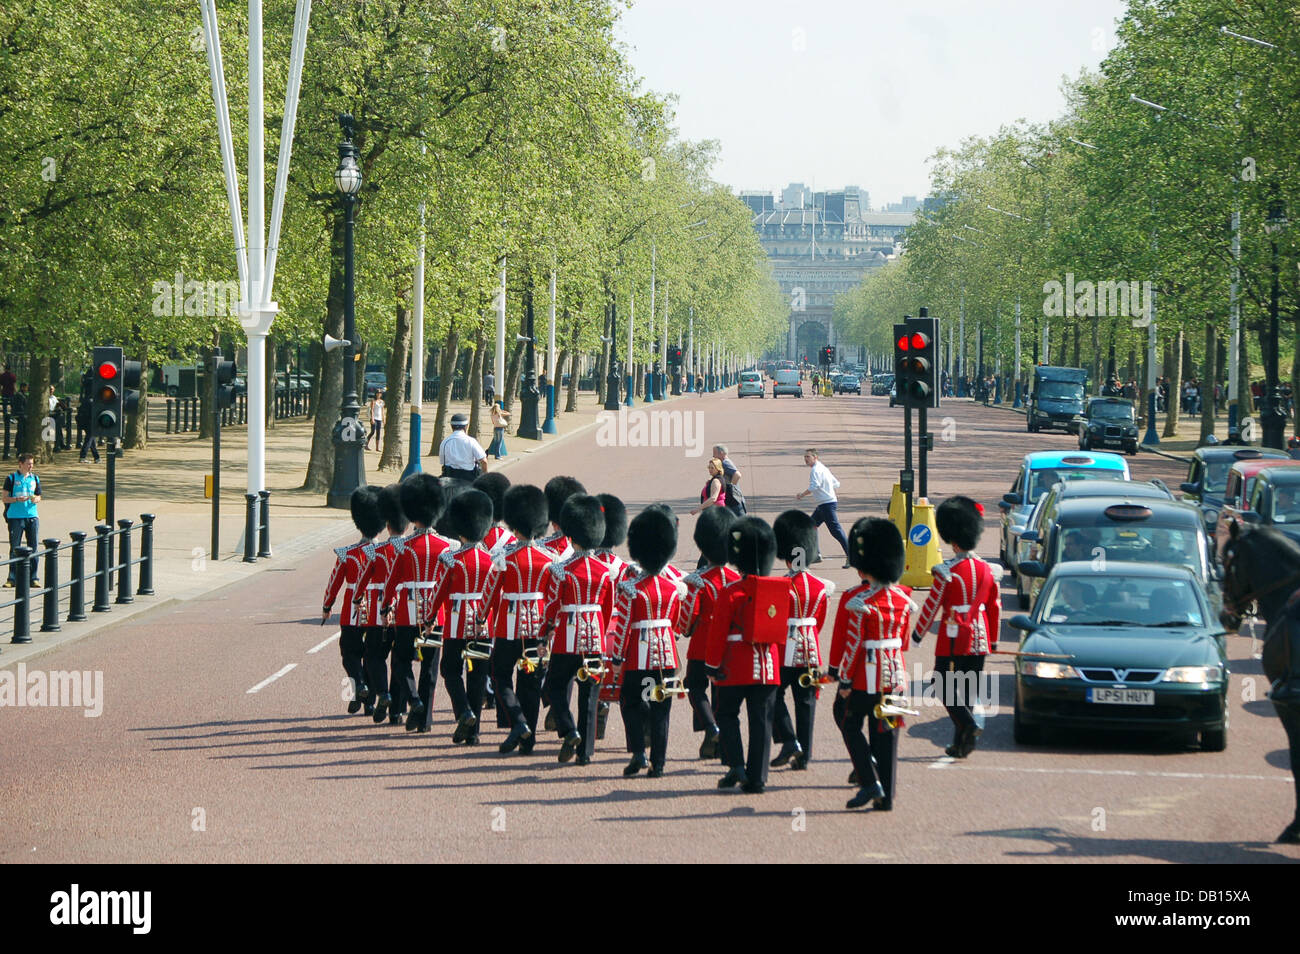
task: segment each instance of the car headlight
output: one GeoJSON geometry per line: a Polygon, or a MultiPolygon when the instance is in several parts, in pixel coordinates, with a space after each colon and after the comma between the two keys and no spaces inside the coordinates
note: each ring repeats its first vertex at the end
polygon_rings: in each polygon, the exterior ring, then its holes
{"type": "Polygon", "coordinates": [[[1136,436],[1137,432],[1136,426],[1127,426],[1125,430],[1127,435],[1136,436]]]}
{"type": "Polygon", "coordinates": [[[1163,679],[1164,682],[1197,684],[1217,682],[1221,680],[1223,671],[1221,667],[1213,666],[1185,666],[1169,668],[1166,672],[1163,679]]]}
{"type": "Polygon", "coordinates": [[[1051,679],[1057,679],[1078,678],[1078,674],[1072,666],[1062,663],[1039,661],[1027,661],[1022,664],[1022,675],[1051,679]]]}
{"type": "Polygon", "coordinates": [[[1216,524],[1220,514],[1218,510],[1212,508],[1208,508],[1204,511],[1205,521],[1209,524],[1216,524]]]}

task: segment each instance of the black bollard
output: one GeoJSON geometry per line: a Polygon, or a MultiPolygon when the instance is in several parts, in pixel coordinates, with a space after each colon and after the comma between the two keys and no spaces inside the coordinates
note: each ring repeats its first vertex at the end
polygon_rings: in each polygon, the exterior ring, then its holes
{"type": "Polygon", "coordinates": [[[149,513],[141,514],[142,527],[140,548],[141,550],[139,584],[136,591],[137,595],[155,595],[152,581],[153,569],[153,526],[156,515],[149,513]]]}
{"type": "Polygon", "coordinates": [[[111,612],[111,606],[109,602],[109,584],[108,569],[110,548],[109,527],[103,524],[95,526],[96,540],[96,560],[94,604],[92,608],[92,612],[111,612]]]}
{"type": "Polygon", "coordinates": [[[117,521],[121,532],[118,549],[120,568],[118,579],[118,590],[115,602],[119,604],[128,604],[133,602],[131,570],[131,548],[130,531],[134,521],[124,518],[117,521]]]}
{"type": "Polygon", "coordinates": [[[48,539],[40,541],[45,548],[44,572],[45,576],[45,586],[41,632],[55,632],[61,629],[58,614],[58,539],[48,539]]]}
{"type": "Polygon", "coordinates": [[[268,558],[272,556],[270,544],[269,513],[269,502],[270,492],[262,489],[259,493],[261,504],[261,512],[259,524],[259,549],[257,554],[259,558],[268,558]]]}
{"type": "Polygon", "coordinates": [[[172,425],[172,414],[173,402],[169,397],[165,402],[165,419],[166,423],[165,428],[165,432],[170,435],[173,432],[172,425]]]}
{"type": "Polygon", "coordinates": [[[257,535],[257,507],[259,498],[257,494],[245,494],[246,512],[244,542],[244,553],[243,562],[249,563],[256,562],[255,549],[255,543],[257,535]]]}
{"type": "Polygon", "coordinates": [[[85,545],[86,531],[74,531],[69,534],[72,540],[71,563],[69,587],[69,608],[67,622],[83,621],[87,619],[84,603],[85,545]]]}
{"type": "Polygon", "coordinates": [[[26,547],[16,547],[12,553],[18,561],[14,566],[16,599],[12,643],[24,644],[33,641],[30,632],[30,563],[28,558],[32,551],[26,547]]]}

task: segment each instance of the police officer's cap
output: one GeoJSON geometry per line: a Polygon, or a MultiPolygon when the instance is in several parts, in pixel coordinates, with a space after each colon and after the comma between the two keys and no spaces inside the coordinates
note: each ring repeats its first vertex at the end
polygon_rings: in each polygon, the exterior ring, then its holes
{"type": "Polygon", "coordinates": [[[458,412],[452,415],[450,422],[452,428],[455,429],[463,428],[467,427],[469,420],[467,415],[458,412]]]}

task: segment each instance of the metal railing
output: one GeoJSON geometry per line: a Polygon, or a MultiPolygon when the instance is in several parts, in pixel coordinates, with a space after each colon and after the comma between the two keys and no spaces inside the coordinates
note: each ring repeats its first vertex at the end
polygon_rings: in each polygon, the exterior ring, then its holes
{"type": "Polygon", "coordinates": [[[94,591],[92,612],[111,612],[110,591],[116,578],[116,604],[132,604],[136,595],[154,595],[153,574],[154,514],[140,514],[140,557],[132,559],[131,535],[134,521],[119,518],[117,530],[102,524],[95,527],[95,567],[92,574],[86,574],[85,547],[88,534],[83,531],[70,532],[70,542],[62,543],[55,537],[41,540],[42,548],[35,551],[27,547],[17,547],[9,559],[0,562],[14,579],[15,597],[0,604],[0,610],[14,607],[11,643],[31,643],[31,617],[37,609],[36,600],[40,596],[40,633],[61,631],[60,616],[61,592],[67,590],[67,612],[64,622],[86,621],[85,596],[86,582],[93,580],[94,591]],[[37,590],[31,588],[31,570],[38,559],[44,562],[45,585],[37,590]],[[61,583],[59,554],[68,551],[70,566],[67,580],[61,583]],[[139,583],[133,590],[133,566],[139,566],[139,583]],[[116,550],[117,562],[112,561],[116,550]]]}

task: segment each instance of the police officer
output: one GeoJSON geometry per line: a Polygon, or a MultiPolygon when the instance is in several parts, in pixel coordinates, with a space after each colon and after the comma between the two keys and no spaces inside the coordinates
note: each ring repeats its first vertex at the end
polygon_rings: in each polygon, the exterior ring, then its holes
{"type": "Polygon", "coordinates": [[[486,473],[488,469],[486,453],[478,441],[467,434],[468,417],[462,413],[456,413],[451,418],[452,433],[442,441],[439,451],[439,455],[442,468],[442,476],[458,478],[469,481],[475,480],[481,472],[486,473]]]}

